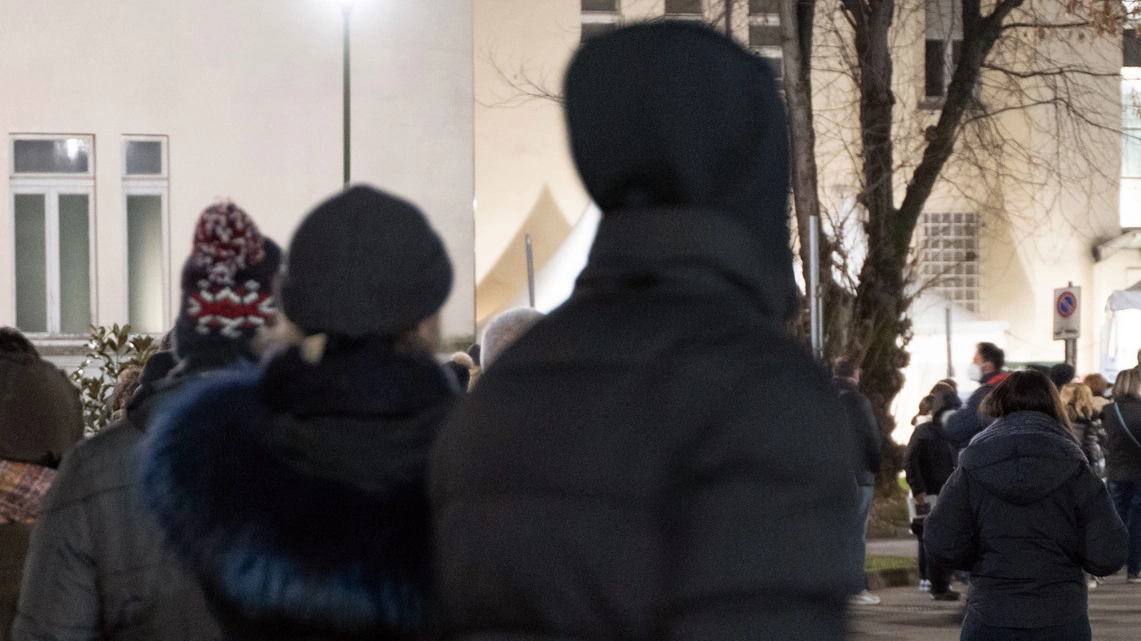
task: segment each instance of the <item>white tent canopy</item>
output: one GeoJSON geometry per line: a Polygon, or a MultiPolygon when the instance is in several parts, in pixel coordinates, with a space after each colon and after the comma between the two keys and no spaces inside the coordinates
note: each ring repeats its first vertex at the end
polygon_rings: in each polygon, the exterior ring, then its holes
{"type": "Polygon", "coordinates": [[[1109,297],[1106,307],[1106,320],[1102,336],[1101,372],[1108,380],[1113,381],[1121,370],[1133,367],[1138,364],[1138,354],[1141,349],[1141,281],[1127,289],[1114,291],[1109,297]]]}
{"type": "Polygon", "coordinates": [[[1004,321],[989,321],[929,290],[913,300],[909,312],[912,323],[912,336],[907,348],[911,356],[909,364],[904,371],[904,386],[893,402],[892,409],[896,419],[897,428],[893,433],[893,439],[899,443],[907,443],[913,429],[909,421],[916,412],[920,401],[925,397],[935,383],[947,377],[947,333],[946,310],[951,309],[951,364],[961,393],[966,393],[976,384],[966,378],[966,368],[971,363],[977,343],[990,342],[1004,348],[1009,324],[1004,321]]]}
{"type": "MultiPolygon", "coordinates": [[[[601,218],[601,211],[592,203],[572,229],[563,243],[543,268],[535,274],[535,308],[544,313],[548,313],[566,301],[572,293],[576,279],[586,264],[601,218]]],[[[515,296],[505,310],[529,306],[528,289],[524,289],[515,296]]]]}

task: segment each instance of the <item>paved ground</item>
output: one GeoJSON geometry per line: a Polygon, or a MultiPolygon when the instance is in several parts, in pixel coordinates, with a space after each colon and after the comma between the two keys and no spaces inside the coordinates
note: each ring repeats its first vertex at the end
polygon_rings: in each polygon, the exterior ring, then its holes
{"type": "Polygon", "coordinates": [[[867,555],[887,556],[914,557],[917,555],[917,539],[913,537],[908,538],[892,539],[873,539],[868,541],[867,546],[867,555]]]}
{"type": "MultiPolygon", "coordinates": [[[[896,641],[958,641],[962,603],[935,602],[926,594],[919,593],[915,587],[885,589],[875,592],[883,601],[878,606],[860,606],[852,608],[849,627],[851,641],[891,640],[896,641]]],[[[1126,584],[1122,574],[1110,578],[1099,588],[1090,592],[1090,616],[1094,641],[1136,641],[1141,638],[1141,585],[1126,584]]],[[[965,587],[956,583],[956,589],[965,591],[965,587]]]]}

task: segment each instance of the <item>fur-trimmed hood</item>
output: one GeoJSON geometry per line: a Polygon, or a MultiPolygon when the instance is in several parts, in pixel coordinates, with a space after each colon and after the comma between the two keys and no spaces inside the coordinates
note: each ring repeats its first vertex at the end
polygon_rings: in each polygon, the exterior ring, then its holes
{"type": "Polygon", "coordinates": [[[146,444],[143,487],[170,542],[200,578],[220,621],[232,636],[247,638],[356,638],[389,639],[420,638],[433,624],[428,504],[424,487],[426,458],[438,424],[451,405],[456,390],[444,371],[428,355],[408,357],[383,344],[329,351],[317,366],[304,362],[295,348],[279,354],[260,371],[252,368],[190,386],[157,410],[146,444]]]}

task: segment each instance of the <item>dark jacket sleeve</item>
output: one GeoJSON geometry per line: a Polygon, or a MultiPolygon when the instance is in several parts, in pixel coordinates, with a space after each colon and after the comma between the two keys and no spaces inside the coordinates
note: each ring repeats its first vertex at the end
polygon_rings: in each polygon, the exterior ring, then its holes
{"type": "Polygon", "coordinates": [[[905,462],[906,480],[914,495],[926,494],[927,490],[921,471],[921,458],[923,443],[922,433],[926,428],[922,425],[918,425],[914,430],[908,444],[905,462]]]}
{"type": "Polygon", "coordinates": [[[671,641],[695,639],[755,639],[772,637],[772,630],[798,630],[796,639],[827,640],[844,638],[844,597],[859,578],[835,561],[846,554],[847,523],[854,511],[856,488],[851,472],[848,431],[843,411],[824,380],[793,371],[785,371],[780,381],[752,382],[725,397],[714,423],[698,429],[699,440],[683,452],[686,483],[672,492],[662,510],[668,517],[663,555],[670,562],[663,584],[669,586],[663,609],[667,614],[660,639],[671,641]],[[772,393],[783,383],[797,394],[772,393]],[[841,447],[821,448],[823,442],[841,443],[841,447]]]}
{"type": "Polygon", "coordinates": [[[984,429],[985,425],[980,415],[981,404],[991,390],[990,386],[984,385],[975,391],[969,398],[965,406],[951,414],[944,422],[943,427],[944,433],[949,442],[959,449],[965,448],[973,437],[984,429]]]}
{"type": "Polygon", "coordinates": [[[878,427],[870,401],[864,396],[857,392],[845,392],[840,396],[846,415],[858,444],[859,450],[862,455],[859,472],[874,475],[878,470],[880,465],[881,449],[878,427]]]}
{"type": "Polygon", "coordinates": [[[975,521],[970,503],[969,490],[969,481],[964,471],[960,467],[951,476],[941,490],[937,503],[926,520],[924,528],[924,546],[929,556],[941,566],[951,569],[969,570],[977,557],[974,540],[975,521]]]}
{"type": "Polygon", "coordinates": [[[99,602],[91,534],[84,501],[72,500],[75,494],[74,486],[84,483],[82,457],[73,449],[64,459],[57,476],[45,499],[44,506],[33,529],[11,637],[12,641],[87,641],[101,638],[99,602]]]}
{"type": "Polygon", "coordinates": [[[1128,531],[1116,512],[1105,486],[1088,467],[1083,467],[1078,476],[1075,493],[1078,526],[1080,535],[1080,552],[1084,570],[1095,576],[1109,576],[1118,571],[1126,562],[1128,531]]]}

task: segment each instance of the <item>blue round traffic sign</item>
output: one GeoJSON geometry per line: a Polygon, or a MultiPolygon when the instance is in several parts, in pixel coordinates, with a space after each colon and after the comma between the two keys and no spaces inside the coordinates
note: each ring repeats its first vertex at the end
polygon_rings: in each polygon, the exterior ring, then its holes
{"type": "Polygon", "coordinates": [[[1077,308],[1077,299],[1074,293],[1069,291],[1064,291],[1058,298],[1056,302],[1056,308],[1059,315],[1064,318],[1068,318],[1074,314],[1077,308]]]}

